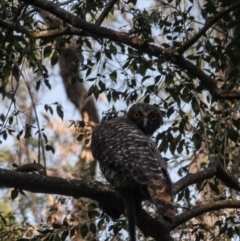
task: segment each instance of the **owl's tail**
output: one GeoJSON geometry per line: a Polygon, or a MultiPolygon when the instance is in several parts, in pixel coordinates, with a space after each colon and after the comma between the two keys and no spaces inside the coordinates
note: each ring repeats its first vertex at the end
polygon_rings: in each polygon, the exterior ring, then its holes
{"type": "MultiPolygon", "coordinates": [[[[125,211],[125,214],[128,220],[128,229],[130,240],[131,241],[136,241],[136,219],[138,204],[137,204],[135,199],[132,194],[126,191],[120,191],[121,195],[123,199],[125,211]]],[[[141,206],[140,202],[139,205],[140,206],[141,206]]]]}
{"type": "Polygon", "coordinates": [[[172,196],[167,187],[167,185],[162,185],[158,186],[149,186],[148,189],[150,195],[152,200],[156,207],[158,211],[165,219],[171,223],[173,220],[175,216],[176,209],[172,201],[172,196]]]}

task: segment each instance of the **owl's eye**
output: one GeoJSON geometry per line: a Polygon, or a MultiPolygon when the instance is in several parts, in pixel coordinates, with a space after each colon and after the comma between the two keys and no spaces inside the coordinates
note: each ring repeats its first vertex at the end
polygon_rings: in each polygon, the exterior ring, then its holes
{"type": "Polygon", "coordinates": [[[139,119],[141,115],[139,112],[135,112],[133,115],[133,116],[135,119],[139,119]]]}
{"type": "Polygon", "coordinates": [[[157,119],[157,115],[153,113],[150,115],[150,119],[153,121],[157,119]]]}

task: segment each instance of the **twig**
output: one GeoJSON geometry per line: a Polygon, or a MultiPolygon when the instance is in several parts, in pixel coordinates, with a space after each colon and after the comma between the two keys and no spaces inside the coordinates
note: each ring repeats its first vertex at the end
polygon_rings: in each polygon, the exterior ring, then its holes
{"type": "Polygon", "coordinates": [[[96,25],[100,26],[104,20],[105,18],[108,14],[114,5],[118,0],[110,0],[103,11],[98,18],[95,23],[96,25]]]}
{"type": "Polygon", "coordinates": [[[204,35],[209,28],[210,28],[225,15],[234,10],[240,7],[240,1],[236,2],[238,3],[233,4],[229,7],[220,12],[214,17],[206,23],[204,27],[188,41],[179,48],[178,53],[181,55],[190,47],[200,39],[200,37],[204,35]]]}
{"type": "MultiPolygon", "coordinates": [[[[21,13],[22,10],[26,4],[25,3],[21,3],[18,8],[16,13],[12,20],[14,22],[16,22],[18,18],[21,13]]],[[[4,48],[4,46],[12,30],[15,30],[13,29],[8,29],[6,32],[6,33],[3,39],[1,44],[1,48],[4,48]]]]}

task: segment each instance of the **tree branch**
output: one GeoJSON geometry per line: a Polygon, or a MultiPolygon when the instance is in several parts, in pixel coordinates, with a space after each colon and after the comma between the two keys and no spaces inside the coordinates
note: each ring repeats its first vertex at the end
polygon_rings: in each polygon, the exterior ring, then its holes
{"type": "MultiPolygon", "coordinates": [[[[80,180],[66,180],[61,178],[51,177],[34,174],[28,174],[15,171],[11,171],[3,169],[0,169],[0,186],[10,188],[15,188],[36,193],[43,193],[56,194],[75,197],[74,198],[84,197],[92,199],[104,204],[108,207],[117,211],[123,214],[124,210],[122,201],[119,195],[110,186],[97,182],[87,182],[80,180]]],[[[240,208],[240,201],[225,200],[199,206],[187,211],[176,217],[172,225],[168,225],[164,222],[160,222],[153,218],[143,210],[139,210],[137,224],[138,226],[145,236],[150,236],[158,240],[160,237],[167,241],[171,241],[172,239],[169,234],[169,230],[172,230],[178,226],[194,217],[210,211],[225,208],[240,208]]],[[[173,185],[175,194],[177,193],[186,187],[190,185],[214,176],[214,174],[229,187],[238,190],[240,190],[237,180],[224,170],[217,158],[215,158],[206,169],[195,174],[188,175],[173,185]]]]}
{"type": "Polygon", "coordinates": [[[193,174],[189,174],[173,184],[173,192],[175,195],[181,191],[185,188],[189,186],[213,177],[215,176],[220,180],[228,187],[237,191],[240,191],[240,185],[237,178],[233,175],[227,172],[223,167],[219,159],[215,158],[214,160],[209,163],[208,167],[203,170],[193,174]]]}
{"type": "Polygon", "coordinates": [[[174,194],[176,194],[184,189],[190,185],[195,184],[197,183],[213,177],[215,174],[217,170],[217,167],[219,163],[219,161],[217,158],[210,162],[208,166],[205,170],[192,174],[189,174],[183,178],[178,181],[174,184],[173,185],[174,194]]]}
{"type": "Polygon", "coordinates": [[[235,190],[240,191],[240,185],[238,179],[237,177],[236,179],[236,176],[229,173],[224,169],[221,163],[220,162],[217,168],[216,177],[223,182],[226,186],[235,190]]]}
{"type": "Polygon", "coordinates": [[[178,226],[188,221],[194,217],[198,216],[204,213],[215,210],[224,209],[231,209],[240,208],[240,201],[238,200],[224,200],[220,201],[217,201],[209,203],[195,207],[188,211],[187,211],[180,215],[176,217],[171,227],[171,229],[175,229],[178,226]]]}
{"type": "MultiPolygon", "coordinates": [[[[21,3],[18,7],[18,8],[15,15],[12,20],[14,22],[15,22],[19,19],[18,18],[26,4],[25,3],[21,3]]],[[[1,48],[4,48],[4,46],[10,34],[12,29],[8,29],[1,43],[1,48]]]]}
{"type": "MultiPolygon", "coordinates": [[[[87,182],[80,180],[66,180],[61,178],[51,177],[34,174],[28,174],[15,171],[11,171],[3,169],[0,169],[0,187],[15,188],[32,192],[37,193],[55,194],[69,196],[76,198],[84,197],[92,199],[105,204],[108,207],[118,211],[123,214],[124,210],[122,201],[118,193],[113,190],[110,186],[97,182],[87,182]]],[[[166,225],[162,226],[160,222],[158,222],[143,210],[139,210],[137,224],[138,226],[145,236],[150,236],[155,239],[160,241],[159,237],[163,238],[166,241],[173,241],[170,235],[168,230],[165,229],[166,225]]]]}
{"type": "Polygon", "coordinates": [[[179,53],[181,56],[184,52],[201,38],[201,36],[203,36],[209,28],[210,28],[225,15],[236,9],[240,7],[240,1],[239,1],[234,4],[233,4],[229,7],[220,12],[205,24],[203,28],[188,41],[179,48],[179,53]]]}
{"type": "Polygon", "coordinates": [[[83,31],[76,28],[66,27],[62,29],[52,30],[34,31],[28,29],[16,23],[15,23],[0,19],[0,26],[4,28],[10,29],[20,33],[23,33],[30,37],[44,39],[42,38],[56,37],[66,35],[76,35],[83,36],[83,31]]]}
{"type": "Polygon", "coordinates": [[[104,20],[105,18],[111,10],[114,5],[118,0],[110,0],[103,11],[100,15],[95,23],[96,25],[100,26],[104,20]]]}
{"type": "Polygon", "coordinates": [[[190,74],[192,74],[198,78],[215,99],[240,99],[240,92],[222,92],[217,87],[214,81],[199,68],[186,59],[179,55],[175,55],[172,53],[164,50],[164,49],[149,43],[146,41],[137,37],[131,37],[129,34],[98,26],[94,24],[89,23],[61,8],[57,5],[51,2],[44,0],[18,0],[41,8],[47,11],[61,19],[67,23],[79,29],[79,28],[83,29],[84,33],[95,38],[106,38],[113,41],[125,44],[134,48],[157,58],[161,57],[185,70],[190,74]]]}

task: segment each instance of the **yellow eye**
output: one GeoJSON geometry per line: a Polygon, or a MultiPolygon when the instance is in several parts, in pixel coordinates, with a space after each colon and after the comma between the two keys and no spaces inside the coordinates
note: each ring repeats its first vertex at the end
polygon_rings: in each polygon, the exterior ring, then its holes
{"type": "Polygon", "coordinates": [[[153,121],[157,119],[157,115],[153,113],[153,114],[150,115],[150,119],[153,121]]]}
{"type": "Polygon", "coordinates": [[[135,119],[139,119],[141,115],[140,114],[139,112],[135,112],[133,115],[133,116],[135,119]]]}

